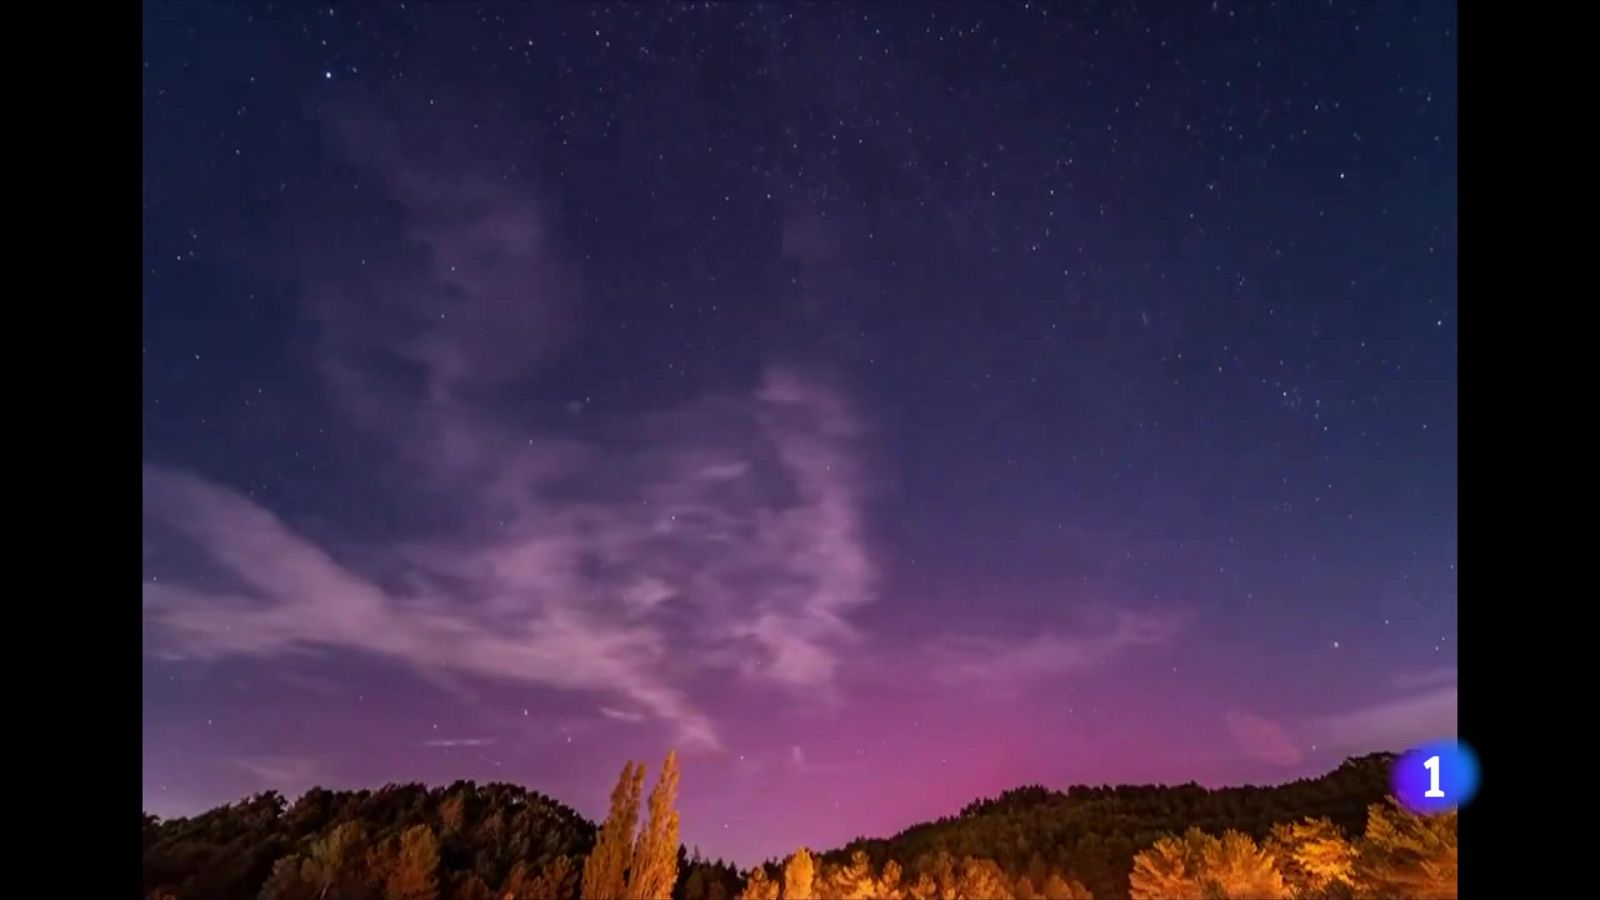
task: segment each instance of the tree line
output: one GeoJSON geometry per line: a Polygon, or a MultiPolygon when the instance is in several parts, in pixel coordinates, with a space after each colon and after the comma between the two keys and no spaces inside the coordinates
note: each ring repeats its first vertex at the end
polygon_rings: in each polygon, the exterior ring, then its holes
{"type": "Polygon", "coordinates": [[[645,765],[628,762],[618,779],[608,813],[598,826],[552,798],[507,784],[393,785],[377,791],[309,791],[292,805],[272,791],[197,816],[166,821],[144,816],[144,896],[150,900],[760,900],[1078,900],[1082,898],[1310,898],[1318,900],[1455,897],[1456,815],[1417,816],[1387,800],[1389,754],[1352,759],[1324,776],[1277,786],[1206,789],[1197,785],[1074,787],[1064,792],[1031,785],[971,803],[958,814],[915,826],[886,839],[858,839],[829,852],[798,851],[747,870],[691,852],[679,842],[678,761],[669,753],[647,798],[645,765]]]}
{"type": "MultiPolygon", "coordinates": [[[[1364,833],[1353,839],[1324,817],[1276,824],[1264,843],[1233,829],[1214,835],[1192,826],[1180,835],[1165,835],[1133,855],[1125,897],[1137,900],[1443,900],[1457,897],[1456,813],[1428,816],[1411,813],[1390,801],[1371,805],[1364,833]]],[[[845,864],[821,863],[804,847],[779,864],[755,867],[736,900],[1094,900],[1096,896],[1082,881],[1045,863],[1037,853],[1021,871],[1008,871],[990,859],[965,857],[958,860],[945,851],[919,858],[908,868],[893,858],[877,868],[859,848],[845,864]]]]}

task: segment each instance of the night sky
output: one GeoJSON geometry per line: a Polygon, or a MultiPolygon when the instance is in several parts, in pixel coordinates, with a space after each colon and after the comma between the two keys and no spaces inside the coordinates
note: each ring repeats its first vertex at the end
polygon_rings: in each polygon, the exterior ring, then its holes
{"type": "Polygon", "coordinates": [[[623,762],[681,749],[683,841],[739,862],[896,830],[1022,783],[1277,782],[1324,771],[1348,756],[1453,735],[1456,721],[1456,41],[1453,3],[1140,3],[1136,4],[330,5],[165,3],[146,6],[143,61],[144,799],[150,813],[185,815],[259,791],[465,780],[521,782],[598,817],[623,762]]]}

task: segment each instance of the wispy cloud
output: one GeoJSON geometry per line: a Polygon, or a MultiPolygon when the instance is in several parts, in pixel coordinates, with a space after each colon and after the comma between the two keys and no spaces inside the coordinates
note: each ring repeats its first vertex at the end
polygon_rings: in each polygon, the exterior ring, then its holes
{"type": "Polygon", "coordinates": [[[183,544],[215,577],[174,568],[144,586],[148,652],[168,657],[280,656],[341,649],[401,660],[434,680],[467,677],[587,692],[627,701],[627,712],[673,723],[684,743],[717,746],[717,728],[686,690],[694,668],[712,666],[810,695],[828,692],[846,649],[860,639],[848,616],[876,596],[877,570],[863,525],[868,478],[861,465],[867,424],[840,387],[813,370],[772,367],[756,386],[716,393],[650,415],[586,411],[583,436],[509,424],[502,404],[527,393],[530,375],[556,360],[581,322],[581,293],[544,225],[534,190],[513,161],[495,157],[454,114],[436,122],[347,111],[328,119],[333,138],[354,163],[367,167],[400,212],[398,238],[308,266],[305,295],[321,374],[343,423],[364,437],[436,527],[377,546],[324,527],[315,539],[265,506],[191,470],[147,464],[144,479],[146,531],[183,544]]]}
{"type": "Polygon", "coordinates": [[[232,766],[248,773],[257,780],[261,788],[275,790],[291,796],[326,781],[326,774],[317,760],[299,757],[263,756],[238,758],[228,761],[232,766]]]}
{"type": "Polygon", "coordinates": [[[1006,640],[993,637],[958,637],[939,639],[930,647],[935,677],[943,681],[985,684],[1007,684],[1087,669],[1107,662],[1135,648],[1166,643],[1178,634],[1180,623],[1176,615],[1159,611],[1134,612],[1120,611],[1107,616],[1091,617],[1075,630],[1040,633],[1025,639],[1006,640]]]}
{"type": "Polygon", "coordinates": [[[1225,715],[1225,723],[1230,736],[1238,747],[1249,757],[1282,766],[1294,766],[1303,759],[1303,751],[1283,725],[1275,721],[1245,710],[1230,710],[1225,715]]]}
{"type": "Polygon", "coordinates": [[[423,746],[437,748],[476,747],[488,746],[494,743],[494,739],[486,738],[453,738],[449,739],[434,739],[423,742],[423,746]]]}
{"type": "Polygon", "coordinates": [[[421,668],[453,670],[491,678],[569,688],[617,691],[679,726],[686,741],[715,744],[713,726],[681,694],[647,675],[646,667],[661,656],[660,636],[643,628],[597,622],[580,609],[558,602],[532,603],[519,623],[489,620],[467,598],[432,595],[395,596],[337,562],[329,553],[292,531],[274,515],[231,490],[185,472],[146,465],[144,483],[146,510],[185,534],[237,582],[233,590],[194,588],[169,579],[144,585],[146,618],[168,653],[205,658],[276,655],[331,648],[353,649],[408,661],[421,668]]]}
{"type": "Polygon", "coordinates": [[[1230,711],[1225,717],[1227,728],[1237,747],[1248,756],[1282,765],[1298,764],[1307,749],[1360,753],[1379,751],[1399,751],[1426,742],[1457,734],[1458,695],[1454,668],[1445,667],[1427,672],[1402,674],[1392,680],[1405,694],[1381,698],[1361,707],[1328,714],[1298,718],[1281,722],[1241,710],[1230,711]]]}
{"type": "Polygon", "coordinates": [[[1401,697],[1379,701],[1365,707],[1311,720],[1307,725],[1307,731],[1320,745],[1358,752],[1381,750],[1398,751],[1427,741],[1454,736],[1457,732],[1458,700],[1457,686],[1452,683],[1401,697]]]}
{"type": "Polygon", "coordinates": [[[629,723],[638,723],[644,721],[647,717],[640,713],[615,709],[614,708],[602,706],[599,711],[604,717],[618,721],[629,723]]]}
{"type": "MultiPolygon", "coordinates": [[[[800,745],[791,745],[786,762],[791,771],[809,776],[831,777],[849,772],[858,772],[865,769],[865,763],[860,760],[834,761],[818,761],[811,759],[800,745]]],[[[751,772],[759,771],[759,765],[751,772]]]]}

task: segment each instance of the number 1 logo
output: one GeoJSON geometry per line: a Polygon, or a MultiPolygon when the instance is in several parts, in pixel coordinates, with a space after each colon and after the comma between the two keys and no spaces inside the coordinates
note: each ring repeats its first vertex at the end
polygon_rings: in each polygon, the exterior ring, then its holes
{"type": "Polygon", "coordinates": [[[1430,786],[1423,796],[1427,798],[1442,798],[1446,795],[1440,787],[1440,755],[1433,755],[1424,762],[1424,768],[1430,771],[1430,786]]]}
{"type": "Polygon", "coordinates": [[[1395,798],[1405,807],[1415,812],[1430,814],[1448,811],[1469,802],[1477,789],[1479,774],[1476,756],[1465,744],[1454,740],[1441,740],[1408,750],[1394,761],[1391,771],[1391,787],[1395,798]]]}

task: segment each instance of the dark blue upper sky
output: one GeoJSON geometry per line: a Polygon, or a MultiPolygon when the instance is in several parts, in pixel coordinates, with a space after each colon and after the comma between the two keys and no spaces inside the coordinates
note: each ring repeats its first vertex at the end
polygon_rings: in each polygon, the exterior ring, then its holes
{"type": "Polygon", "coordinates": [[[261,788],[463,778],[521,780],[595,813],[622,758],[685,745],[685,839],[742,859],[903,825],[1020,782],[1286,778],[1453,728],[1456,619],[1456,47],[1453,3],[1172,4],[146,4],[144,46],[146,598],[145,791],[152,812],[186,812],[261,788]],[[779,823],[758,814],[776,801],[796,811],[779,823]]]}

